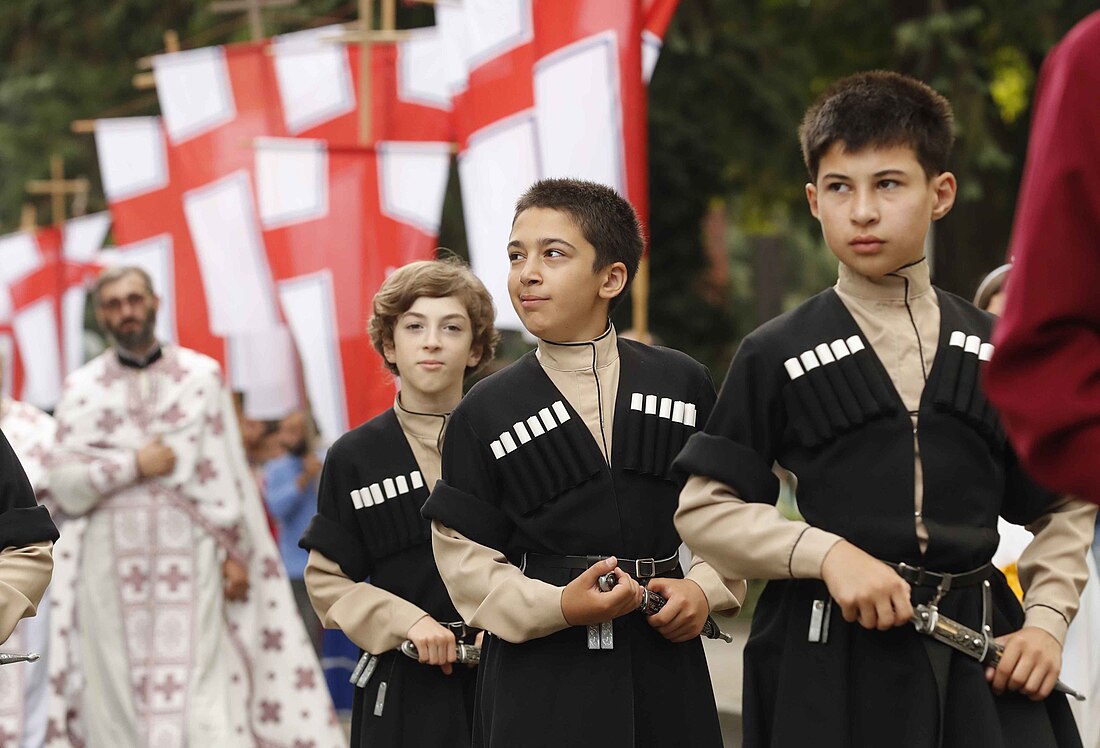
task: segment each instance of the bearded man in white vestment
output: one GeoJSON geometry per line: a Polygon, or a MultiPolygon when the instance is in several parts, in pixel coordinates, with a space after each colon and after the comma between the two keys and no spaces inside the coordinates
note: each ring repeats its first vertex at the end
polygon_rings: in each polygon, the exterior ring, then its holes
{"type": "Polygon", "coordinates": [[[69,645],[64,657],[51,657],[51,708],[47,745],[193,747],[236,746],[334,747],[345,743],[317,661],[296,610],[278,552],[266,526],[259,497],[248,472],[231,399],[216,362],[191,350],[157,342],[154,333],[158,301],[148,275],[136,267],[105,270],[92,292],[98,321],[114,347],[69,376],[57,411],[58,437],[50,475],[55,500],[66,513],[87,518],[75,566],[58,570],[53,644],[69,645]]]}
{"type": "MultiPolygon", "coordinates": [[[[38,748],[44,744],[46,728],[46,702],[47,668],[46,659],[37,662],[0,667],[0,746],[17,746],[21,748],[38,748]]],[[[53,419],[45,412],[27,403],[0,396],[0,427],[21,464],[39,504],[48,508],[55,522],[60,523],[49,497],[47,463],[54,440],[56,427],[53,419]]],[[[4,651],[16,653],[35,652],[45,659],[48,655],[49,590],[38,605],[37,615],[19,622],[5,644],[4,651]]],[[[0,356],[0,391],[3,387],[3,360],[0,356]]],[[[52,549],[55,555],[61,552],[60,541],[52,549]]]]}

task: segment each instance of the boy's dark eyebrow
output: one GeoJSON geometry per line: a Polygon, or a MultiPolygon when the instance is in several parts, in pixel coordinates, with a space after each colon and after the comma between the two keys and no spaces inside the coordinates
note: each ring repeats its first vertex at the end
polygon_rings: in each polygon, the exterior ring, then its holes
{"type": "MultiPolygon", "coordinates": [[[[899,175],[903,176],[907,174],[906,170],[895,168],[891,168],[877,171],[873,176],[877,178],[883,177],[889,175],[899,175]]],[[[850,179],[849,175],[831,172],[820,177],[823,179],[850,179]]]]}
{"type": "MultiPolygon", "coordinates": [[[[554,237],[550,237],[546,238],[541,238],[536,241],[539,246],[545,246],[551,244],[561,244],[576,250],[576,247],[569,242],[563,239],[554,237]]],[[[513,239],[509,242],[508,247],[523,247],[524,243],[517,239],[513,239]]]]}

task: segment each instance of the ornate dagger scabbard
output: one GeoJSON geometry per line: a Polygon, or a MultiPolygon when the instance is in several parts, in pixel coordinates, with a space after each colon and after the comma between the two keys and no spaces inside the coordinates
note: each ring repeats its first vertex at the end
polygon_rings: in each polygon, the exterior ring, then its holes
{"type": "MultiPolygon", "coordinates": [[[[979,632],[939,613],[937,606],[921,604],[914,606],[915,613],[912,622],[918,631],[986,665],[995,667],[999,662],[1003,653],[1004,647],[993,640],[992,635],[988,631],[979,632]]],[[[1079,701],[1085,701],[1085,696],[1058,680],[1055,686],[1055,690],[1062,692],[1079,701]]]]}
{"type": "Polygon", "coordinates": [[[40,655],[36,653],[18,654],[0,653],[0,665],[4,665],[21,662],[34,662],[40,659],[40,655]]]}
{"type": "MultiPolygon", "coordinates": [[[[480,648],[474,645],[459,643],[456,646],[456,663],[461,664],[478,664],[480,660],[480,648]]],[[[412,659],[419,659],[419,654],[414,642],[407,640],[400,645],[399,650],[401,653],[412,659]]]]}
{"type": "MultiPolygon", "coordinates": [[[[654,615],[660,611],[668,601],[665,597],[643,586],[643,596],[642,601],[637,610],[648,616],[654,615]]],[[[733,636],[722,631],[712,617],[708,616],[701,632],[702,636],[711,639],[720,639],[728,643],[733,641],[733,636]]],[[[613,572],[609,572],[599,577],[597,583],[601,591],[608,592],[617,584],[617,577],[613,572]]]]}

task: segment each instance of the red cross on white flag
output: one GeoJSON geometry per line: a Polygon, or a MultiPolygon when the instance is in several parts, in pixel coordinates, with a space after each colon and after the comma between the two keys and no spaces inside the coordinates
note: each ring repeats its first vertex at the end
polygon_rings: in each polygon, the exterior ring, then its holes
{"type": "Polygon", "coordinates": [[[109,215],[101,213],[70,220],[61,226],[13,234],[0,238],[0,314],[0,322],[9,329],[8,338],[0,342],[10,363],[5,363],[5,380],[11,382],[11,394],[44,409],[52,409],[59,398],[63,377],[84,363],[83,332],[86,285],[96,271],[95,255],[105,238],[110,225],[109,215]]]}
{"type": "Polygon", "coordinates": [[[516,198],[533,182],[546,177],[575,177],[607,184],[628,198],[645,221],[648,205],[648,191],[645,83],[655,64],[659,42],[677,2],[669,0],[466,0],[460,8],[438,7],[438,20],[457,66],[466,69],[465,81],[456,81],[455,115],[463,200],[472,263],[493,294],[498,309],[498,326],[518,329],[520,324],[506,293],[507,265],[502,258],[516,198]]]}

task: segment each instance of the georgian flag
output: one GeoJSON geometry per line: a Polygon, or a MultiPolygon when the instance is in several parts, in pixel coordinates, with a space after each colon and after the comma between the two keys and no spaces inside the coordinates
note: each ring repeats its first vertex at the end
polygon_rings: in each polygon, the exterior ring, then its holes
{"type": "Polygon", "coordinates": [[[645,85],[656,61],[662,37],[677,0],[467,0],[460,6],[437,5],[437,19],[448,55],[448,68],[457,72],[449,83],[454,97],[454,120],[459,149],[459,170],[472,264],[492,292],[498,311],[497,327],[522,328],[506,293],[507,264],[503,256],[516,199],[533,182],[546,177],[576,177],[609,185],[628,198],[644,221],[648,213],[648,189],[645,85]]]}
{"type": "Polygon", "coordinates": [[[372,148],[334,148],[323,141],[297,138],[258,138],[255,153],[260,213],[264,237],[281,307],[299,349],[307,391],[322,432],[337,435],[393,405],[394,389],[366,333],[372,298],[391,271],[414,260],[430,259],[434,254],[451,154],[449,143],[385,141],[372,148]]]}
{"type": "Polygon", "coordinates": [[[7,328],[0,332],[0,350],[5,356],[5,391],[42,409],[51,410],[58,401],[64,377],[84,364],[83,333],[86,286],[98,271],[95,256],[111,226],[108,214],[99,213],[70,220],[60,227],[43,228],[33,232],[19,232],[0,238],[0,324],[7,328]]]}
{"type": "Polygon", "coordinates": [[[174,177],[204,288],[211,330],[230,339],[228,367],[233,385],[247,392],[246,406],[255,416],[258,398],[272,413],[292,407],[290,391],[279,391],[278,382],[295,386],[301,377],[324,432],[333,437],[391,405],[393,389],[381,366],[365,365],[376,359],[364,333],[371,298],[389,268],[433,255],[449,161],[449,100],[431,82],[439,65],[438,36],[433,28],[419,32],[407,43],[371,46],[373,151],[358,152],[358,50],[329,40],[339,29],[319,29],[275,38],[269,42],[192,50],[154,58],[154,68],[174,177]],[[301,372],[290,351],[291,338],[301,357],[301,372]]]}

